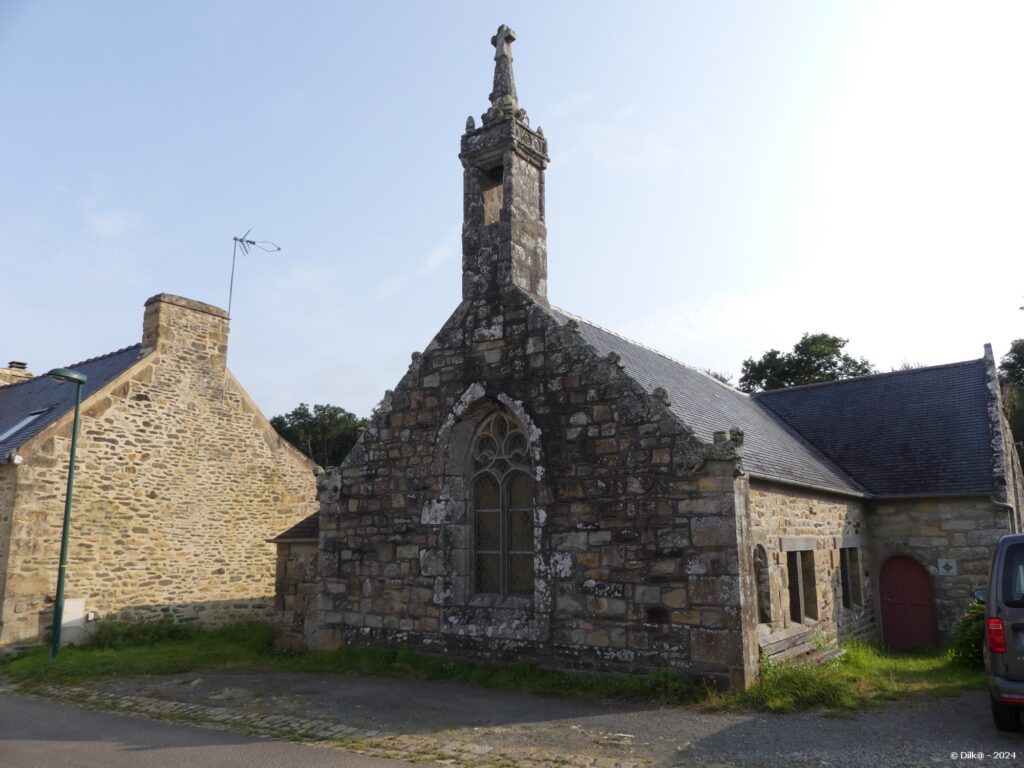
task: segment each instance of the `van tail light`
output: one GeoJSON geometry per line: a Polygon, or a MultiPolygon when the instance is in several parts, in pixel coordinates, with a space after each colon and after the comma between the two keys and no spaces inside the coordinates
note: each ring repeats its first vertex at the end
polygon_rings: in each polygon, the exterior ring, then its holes
{"type": "Polygon", "coordinates": [[[1002,619],[996,618],[989,618],[986,623],[987,631],[987,642],[989,651],[993,653],[1006,653],[1006,640],[1004,627],[1002,619]]]}

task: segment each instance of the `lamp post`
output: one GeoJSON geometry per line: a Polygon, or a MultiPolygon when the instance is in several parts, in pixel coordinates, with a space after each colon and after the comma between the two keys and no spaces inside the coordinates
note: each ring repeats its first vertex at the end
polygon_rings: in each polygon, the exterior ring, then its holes
{"type": "Polygon", "coordinates": [[[76,384],[76,395],[68,477],[64,513],[56,598],[53,623],[50,659],[55,660],[58,656],[64,605],[64,589],[67,560],[75,460],[79,422],[82,386],[88,381],[86,375],[68,368],[59,368],[49,371],[46,375],[57,382],[70,382],[76,384]]]}

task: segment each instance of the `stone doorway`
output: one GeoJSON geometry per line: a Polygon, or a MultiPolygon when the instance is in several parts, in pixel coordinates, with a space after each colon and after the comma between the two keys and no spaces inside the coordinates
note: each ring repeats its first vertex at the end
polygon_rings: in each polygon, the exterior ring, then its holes
{"type": "Polygon", "coordinates": [[[881,569],[879,589],[884,643],[891,649],[898,650],[937,645],[938,641],[935,606],[929,574],[923,566],[911,557],[897,554],[887,559],[881,569]]]}

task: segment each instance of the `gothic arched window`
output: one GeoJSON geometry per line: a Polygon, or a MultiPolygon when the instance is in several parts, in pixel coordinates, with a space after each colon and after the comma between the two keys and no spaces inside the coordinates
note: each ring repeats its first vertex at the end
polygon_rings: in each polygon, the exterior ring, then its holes
{"type": "Polygon", "coordinates": [[[534,481],[528,438],[522,427],[501,411],[495,411],[482,422],[473,440],[471,449],[472,469],[474,548],[474,593],[494,595],[531,595],[534,590],[534,481]]]}

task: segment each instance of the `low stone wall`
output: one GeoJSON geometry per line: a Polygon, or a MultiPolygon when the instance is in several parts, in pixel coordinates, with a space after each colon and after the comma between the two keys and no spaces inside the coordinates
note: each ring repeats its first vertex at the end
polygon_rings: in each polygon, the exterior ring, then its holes
{"type": "Polygon", "coordinates": [[[930,575],[935,602],[940,640],[948,641],[957,621],[972,600],[974,589],[986,586],[989,568],[996,543],[1000,537],[1010,532],[1010,518],[1008,512],[995,507],[987,497],[973,498],[940,498],[873,503],[868,519],[871,532],[871,559],[879,573],[886,560],[893,555],[908,555],[925,567],[930,575]],[[955,571],[940,569],[940,560],[955,560],[955,571]]]}

